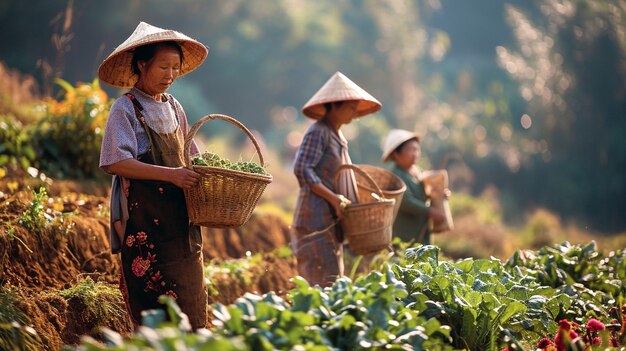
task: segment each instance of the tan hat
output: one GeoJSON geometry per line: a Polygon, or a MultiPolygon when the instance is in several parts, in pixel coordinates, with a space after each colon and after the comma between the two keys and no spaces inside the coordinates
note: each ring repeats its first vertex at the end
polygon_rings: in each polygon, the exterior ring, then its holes
{"type": "Polygon", "coordinates": [[[353,100],[358,100],[359,103],[356,109],[356,118],[379,111],[383,107],[379,101],[340,72],[336,72],[310,99],[302,108],[302,112],[307,116],[314,119],[319,119],[323,117],[326,111],[324,105],[324,103],[353,100]]]}
{"type": "Polygon", "coordinates": [[[183,61],[179,76],[182,76],[192,71],[202,64],[208,54],[208,48],[199,42],[177,31],[163,29],[151,25],[141,21],[131,36],[120,45],[103,61],[98,70],[99,79],[104,82],[115,87],[124,88],[128,88],[134,86],[138,78],[131,67],[133,54],[134,49],[140,46],[157,42],[172,41],[178,42],[181,46],[183,54],[183,61]]]}
{"type": "Polygon", "coordinates": [[[392,129],[388,134],[384,142],[382,155],[381,159],[385,162],[389,161],[392,153],[395,149],[403,143],[411,139],[415,138],[419,142],[420,138],[416,133],[405,130],[399,129],[392,129]]]}

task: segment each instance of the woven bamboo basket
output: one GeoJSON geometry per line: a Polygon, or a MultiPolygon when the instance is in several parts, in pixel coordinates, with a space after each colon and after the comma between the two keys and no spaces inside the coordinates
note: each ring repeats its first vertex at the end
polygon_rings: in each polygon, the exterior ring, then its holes
{"type": "Polygon", "coordinates": [[[245,133],[252,142],[258,155],[261,167],[265,166],[264,159],[257,141],[249,130],[237,120],[229,116],[218,114],[211,114],[203,117],[193,125],[185,139],[184,150],[186,161],[186,167],[202,175],[200,182],[194,188],[184,190],[190,223],[213,228],[228,228],[239,227],[249,219],[258,201],[268,184],[272,182],[272,175],[255,174],[216,167],[192,165],[190,150],[191,143],[198,129],[209,120],[224,120],[236,126],[245,133]]]}
{"type": "Polygon", "coordinates": [[[340,166],[335,173],[334,182],[335,188],[338,188],[338,181],[340,172],[348,169],[352,169],[371,185],[375,189],[376,193],[380,198],[375,201],[354,203],[350,205],[346,206],[343,219],[340,222],[343,233],[348,242],[348,245],[353,252],[360,255],[367,255],[372,254],[389,247],[392,237],[392,226],[394,219],[394,209],[395,199],[385,199],[383,193],[376,183],[369,175],[356,165],[349,164],[340,166]]]}
{"type": "MultiPolygon", "coordinates": [[[[365,164],[356,165],[371,177],[374,182],[378,185],[384,198],[395,200],[393,219],[395,220],[400,207],[403,196],[407,188],[402,179],[392,172],[382,168],[365,164]]],[[[359,172],[355,173],[359,198],[359,202],[371,202],[377,200],[371,195],[377,190],[368,183],[364,177],[358,173],[359,172]]]]}

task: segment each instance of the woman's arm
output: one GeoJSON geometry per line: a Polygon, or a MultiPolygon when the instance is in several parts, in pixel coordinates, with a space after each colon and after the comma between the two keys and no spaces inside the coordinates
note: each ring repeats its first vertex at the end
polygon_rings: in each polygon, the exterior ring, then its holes
{"type": "Polygon", "coordinates": [[[172,183],[180,188],[188,189],[196,185],[200,179],[201,175],[191,170],[184,167],[172,168],[144,163],[131,158],[107,166],[103,166],[104,170],[109,173],[118,175],[126,178],[133,179],[152,180],[163,181],[172,183]]]}

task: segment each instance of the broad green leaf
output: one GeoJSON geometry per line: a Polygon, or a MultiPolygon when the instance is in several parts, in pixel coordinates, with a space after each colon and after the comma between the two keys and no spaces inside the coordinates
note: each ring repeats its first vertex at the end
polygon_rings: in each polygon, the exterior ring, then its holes
{"type": "Polygon", "coordinates": [[[513,315],[524,313],[527,309],[525,305],[521,302],[513,301],[497,309],[499,315],[498,319],[498,323],[503,324],[509,320],[513,315]]]}
{"type": "Polygon", "coordinates": [[[514,285],[506,292],[505,296],[512,298],[519,301],[524,301],[528,299],[529,289],[525,286],[518,285],[514,285]]]}
{"type": "Polygon", "coordinates": [[[467,273],[471,272],[474,262],[475,261],[471,258],[464,258],[466,259],[459,260],[454,263],[455,266],[464,272],[467,273]]]}
{"type": "Polygon", "coordinates": [[[438,258],[440,249],[436,246],[432,245],[421,245],[421,246],[414,248],[407,249],[405,253],[405,259],[413,263],[421,262],[425,262],[429,263],[433,267],[437,267],[439,262],[438,258]]]}

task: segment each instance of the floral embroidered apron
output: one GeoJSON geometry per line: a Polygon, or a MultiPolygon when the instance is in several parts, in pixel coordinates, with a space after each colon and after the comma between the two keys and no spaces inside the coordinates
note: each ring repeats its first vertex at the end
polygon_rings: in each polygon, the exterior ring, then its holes
{"type": "MultiPolygon", "coordinates": [[[[127,222],[121,253],[123,272],[120,287],[125,297],[130,316],[136,325],[142,320],[141,311],[149,309],[165,309],[158,301],[159,295],[168,295],[174,298],[181,309],[188,317],[193,328],[203,328],[206,324],[207,293],[203,269],[202,240],[199,227],[190,225],[183,190],[168,182],[131,179],[128,200],[129,218],[127,222]]],[[[141,113],[142,107],[132,95],[128,94],[135,107],[135,112],[150,139],[150,151],[139,157],[140,162],[170,167],[184,166],[183,157],[184,134],[179,125],[173,133],[158,134],[147,125],[141,113]]]]}

